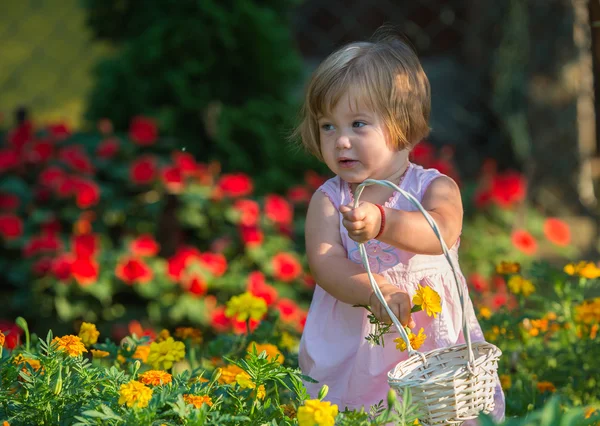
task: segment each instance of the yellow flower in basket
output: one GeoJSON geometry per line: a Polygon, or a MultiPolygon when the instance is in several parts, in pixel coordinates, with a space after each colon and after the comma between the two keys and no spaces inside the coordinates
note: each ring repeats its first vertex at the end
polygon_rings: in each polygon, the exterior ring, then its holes
{"type": "Polygon", "coordinates": [[[412,312],[416,312],[420,310],[424,310],[428,316],[432,316],[437,319],[437,314],[441,312],[441,298],[437,292],[430,287],[426,286],[424,287],[419,284],[416,294],[413,297],[413,304],[415,305],[411,311],[412,312]]]}

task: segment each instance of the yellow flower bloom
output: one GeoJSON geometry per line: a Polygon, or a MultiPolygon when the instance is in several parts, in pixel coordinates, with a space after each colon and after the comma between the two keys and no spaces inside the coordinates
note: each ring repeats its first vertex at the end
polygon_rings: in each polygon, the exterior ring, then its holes
{"type": "Polygon", "coordinates": [[[90,351],[92,354],[93,358],[104,358],[110,355],[110,353],[106,351],[101,350],[91,349],[90,351]]]}
{"type": "Polygon", "coordinates": [[[226,303],[225,316],[229,318],[235,317],[239,321],[245,321],[249,318],[256,320],[260,320],[267,311],[267,305],[264,299],[253,295],[249,292],[246,292],[240,295],[234,296],[226,303]]]}
{"type": "Polygon", "coordinates": [[[79,336],[67,335],[62,337],[55,337],[52,342],[57,344],[57,349],[66,352],[73,357],[81,355],[84,352],[88,352],[84,345],[79,336]]]}
{"type": "MultiPolygon", "coordinates": [[[[424,332],[424,328],[421,328],[416,336],[411,330],[409,336],[410,343],[413,349],[415,350],[420,348],[426,339],[427,335],[424,332]]],[[[403,338],[400,337],[393,340],[396,342],[396,348],[402,351],[407,350],[407,346],[403,338]]]]}
{"type": "Polygon", "coordinates": [[[150,346],[150,351],[148,355],[147,362],[149,364],[156,370],[167,370],[171,368],[175,362],[177,362],[184,358],[185,354],[185,346],[183,342],[176,342],[171,336],[164,341],[159,343],[153,342],[150,346]]]}
{"type": "Polygon", "coordinates": [[[235,378],[235,382],[243,389],[254,389],[256,386],[254,382],[252,380],[249,374],[244,371],[243,371],[239,373],[238,373],[235,378]]]}
{"type": "Polygon", "coordinates": [[[138,381],[132,380],[129,382],[120,386],[118,405],[119,404],[125,404],[129,407],[143,408],[147,406],[151,398],[152,398],[153,390],[138,381]]]}
{"type": "Polygon", "coordinates": [[[585,300],[582,304],[575,307],[575,320],[586,324],[590,324],[594,322],[600,322],[600,297],[592,300],[585,300]]]}
{"type": "Polygon", "coordinates": [[[572,276],[577,275],[584,278],[593,279],[600,277],[600,269],[592,262],[581,261],[576,264],[572,263],[567,264],[563,269],[565,273],[572,276]]]}
{"type": "Polygon", "coordinates": [[[167,340],[170,336],[171,338],[170,332],[166,329],[164,329],[160,331],[155,340],[157,342],[161,342],[167,340]]]}
{"type": "Polygon", "coordinates": [[[520,264],[515,262],[507,262],[503,261],[496,265],[496,273],[502,275],[514,274],[518,274],[520,271],[520,264]]]}
{"type": "Polygon", "coordinates": [[[84,322],[81,325],[78,336],[86,347],[96,343],[100,334],[95,325],[96,324],[84,322]]]}
{"type": "Polygon", "coordinates": [[[197,344],[201,344],[203,339],[202,338],[202,334],[200,330],[196,328],[188,327],[178,327],[175,332],[175,336],[182,340],[189,339],[193,343],[197,344]]]}
{"type": "MultiPolygon", "coordinates": [[[[24,364],[28,364],[33,370],[37,371],[41,366],[40,361],[36,359],[28,358],[22,356],[24,355],[20,354],[18,355],[17,355],[13,361],[13,363],[17,365],[24,364]]],[[[27,372],[27,368],[23,365],[22,371],[27,372]]]]}
{"type": "Polygon", "coordinates": [[[437,319],[437,313],[441,312],[441,299],[438,293],[429,286],[424,287],[419,284],[416,294],[413,297],[413,304],[419,306],[426,312],[428,316],[432,316],[437,319]]]}
{"type": "Polygon", "coordinates": [[[205,395],[200,395],[184,394],[183,397],[184,401],[188,404],[190,404],[199,409],[203,404],[207,404],[208,406],[212,406],[213,404],[212,400],[209,396],[205,395]]]}
{"type": "Polygon", "coordinates": [[[483,318],[487,319],[491,318],[492,314],[491,310],[487,307],[482,307],[479,311],[480,316],[483,318]]]}
{"type": "Polygon", "coordinates": [[[255,342],[251,342],[247,348],[247,353],[252,353],[254,346],[258,355],[259,355],[264,351],[267,355],[267,359],[272,362],[275,361],[276,356],[278,364],[283,364],[284,360],[284,356],[275,345],[269,344],[259,344],[255,342]]]}
{"type": "Polygon", "coordinates": [[[3,347],[5,342],[5,336],[0,330],[0,347],[3,347]]]}
{"type": "Polygon", "coordinates": [[[284,331],[281,335],[280,346],[280,347],[289,351],[291,351],[295,350],[298,346],[298,339],[293,336],[289,333],[284,331]]]}
{"type": "Polygon", "coordinates": [[[257,398],[261,400],[263,400],[264,399],[266,395],[266,391],[264,385],[260,385],[257,390],[257,398]]]}
{"type": "Polygon", "coordinates": [[[535,291],[535,287],[530,280],[525,279],[519,275],[512,275],[507,284],[513,294],[523,294],[524,297],[528,297],[528,296],[535,291]]]}
{"type": "Polygon", "coordinates": [[[219,369],[221,374],[219,378],[218,377],[218,382],[222,384],[230,384],[236,382],[236,376],[241,373],[245,371],[236,365],[232,364],[232,365],[227,366],[219,369]]]}
{"type": "Polygon", "coordinates": [[[150,352],[150,346],[148,345],[138,345],[135,352],[132,357],[132,358],[141,360],[142,362],[146,363],[150,352]]]}
{"type": "Polygon", "coordinates": [[[297,417],[299,426],[334,426],[336,417],[338,413],[338,406],[326,401],[321,401],[317,399],[305,401],[305,405],[298,408],[297,417]]]}
{"type": "Polygon", "coordinates": [[[547,381],[537,382],[537,388],[540,393],[549,392],[555,392],[556,390],[555,386],[550,382],[547,381]]]}
{"type": "Polygon", "coordinates": [[[591,417],[597,411],[596,408],[592,407],[587,407],[585,413],[585,419],[587,419],[591,417]]]}
{"type": "Polygon", "coordinates": [[[143,373],[139,376],[139,381],[146,385],[151,385],[156,386],[168,384],[172,382],[172,375],[165,371],[157,370],[150,370],[143,373]]]}
{"type": "Polygon", "coordinates": [[[500,380],[502,389],[507,390],[511,388],[512,386],[512,380],[510,376],[508,375],[501,375],[499,376],[500,380]]]}

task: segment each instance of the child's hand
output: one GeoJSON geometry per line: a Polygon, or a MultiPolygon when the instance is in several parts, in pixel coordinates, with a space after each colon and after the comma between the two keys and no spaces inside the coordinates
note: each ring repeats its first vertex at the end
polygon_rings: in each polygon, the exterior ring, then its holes
{"type": "MultiPolygon", "coordinates": [[[[379,287],[385,299],[393,314],[399,319],[400,323],[404,326],[408,325],[409,328],[414,328],[415,324],[411,315],[411,300],[409,295],[392,284],[380,284],[379,287]]],[[[371,310],[377,319],[385,323],[391,323],[391,319],[388,315],[384,307],[379,300],[374,291],[369,300],[371,310]]]]}
{"type": "Polygon", "coordinates": [[[379,232],[381,224],[381,213],[378,207],[371,203],[362,201],[356,209],[351,205],[347,205],[341,206],[339,210],[343,217],[343,226],[347,229],[349,237],[353,240],[359,243],[363,243],[376,237],[379,232]]]}

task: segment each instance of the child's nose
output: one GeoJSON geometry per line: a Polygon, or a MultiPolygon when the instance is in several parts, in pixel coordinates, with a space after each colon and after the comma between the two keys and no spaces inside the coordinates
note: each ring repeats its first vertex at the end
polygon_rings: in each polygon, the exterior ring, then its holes
{"type": "Polygon", "coordinates": [[[351,146],[350,140],[348,136],[344,135],[341,135],[337,138],[336,143],[336,147],[339,149],[349,149],[351,146]]]}

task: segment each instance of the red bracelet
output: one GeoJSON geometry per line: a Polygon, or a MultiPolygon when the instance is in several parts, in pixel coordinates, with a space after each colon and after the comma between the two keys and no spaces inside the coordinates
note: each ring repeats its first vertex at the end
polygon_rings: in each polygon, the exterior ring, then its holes
{"type": "Polygon", "coordinates": [[[379,231],[375,238],[376,239],[380,237],[384,230],[386,219],[385,212],[383,206],[379,205],[380,204],[375,204],[376,208],[377,206],[380,211],[381,217],[381,222],[379,231]]]}

